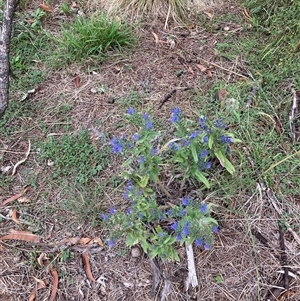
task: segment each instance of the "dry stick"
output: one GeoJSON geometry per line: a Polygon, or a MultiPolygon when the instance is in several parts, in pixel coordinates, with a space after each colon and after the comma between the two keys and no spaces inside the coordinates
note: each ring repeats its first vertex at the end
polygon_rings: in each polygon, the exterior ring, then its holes
{"type": "Polygon", "coordinates": [[[296,139],[296,131],[295,122],[296,116],[298,113],[298,98],[297,93],[293,85],[291,85],[290,89],[291,89],[293,96],[293,102],[291,111],[289,117],[290,131],[291,131],[293,143],[295,143],[296,139]]]}
{"type": "Polygon", "coordinates": [[[12,25],[12,21],[15,9],[19,2],[19,0],[4,0],[2,27],[0,35],[0,117],[3,115],[8,105],[9,80],[9,48],[11,32],[12,25]]]}
{"type": "Polygon", "coordinates": [[[185,91],[193,89],[193,87],[180,87],[178,88],[173,89],[166,97],[165,95],[165,97],[160,103],[158,107],[159,110],[174,94],[179,90],[185,91]]]}
{"type": "Polygon", "coordinates": [[[287,266],[288,262],[287,261],[287,256],[285,246],[283,230],[281,225],[279,221],[278,223],[279,231],[279,237],[281,252],[281,259],[284,272],[283,281],[284,279],[284,288],[287,290],[289,290],[289,269],[287,266]]]}
{"type": "Polygon", "coordinates": [[[215,67],[225,71],[236,75],[243,78],[248,78],[248,77],[243,75],[231,70],[229,70],[226,68],[220,66],[212,62],[210,62],[201,58],[198,57],[198,59],[204,62],[209,65],[211,65],[215,67]]]}
{"type": "MultiPolygon", "coordinates": [[[[278,201],[273,192],[271,189],[268,189],[267,192],[268,198],[271,202],[273,206],[279,215],[282,216],[282,211],[277,204],[278,202],[278,201]]],[[[286,228],[287,226],[287,231],[289,231],[292,235],[296,241],[299,245],[300,247],[300,239],[298,235],[295,231],[293,231],[289,224],[286,222],[285,221],[286,228]]]]}
{"type": "Polygon", "coordinates": [[[173,94],[175,94],[177,90],[175,89],[173,89],[161,102],[158,107],[159,110],[170,98],[171,98],[173,94]]]}
{"type": "Polygon", "coordinates": [[[188,291],[190,284],[194,289],[197,285],[198,287],[198,281],[195,266],[194,256],[193,249],[192,245],[191,245],[186,242],[185,244],[187,256],[188,264],[188,275],[185,284],[185,290],[188,291]]]}

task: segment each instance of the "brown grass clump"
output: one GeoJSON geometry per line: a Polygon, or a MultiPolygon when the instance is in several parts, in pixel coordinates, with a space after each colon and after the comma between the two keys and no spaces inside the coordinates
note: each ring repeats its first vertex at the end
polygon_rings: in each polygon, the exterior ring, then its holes
{"type": "MultiPolygon", "coordinates": [[[[200,11],[209,10],[220,7],[224,1],[222,0],[153,0],[112,0],[110,1],[100,1],[100,5],[110,13],[114,14],[120,12],[125,13],[130,16],[134,17],[134,19],[139,19],[143,17],[154,17],[155,19],[159,17],[166,18],[166,24],[169,18],[179,21],[185,21],[189,15],[194,15],[200,12],[200,11]]],[[[91,0],[90,7],[99,6],[99,1],[91,0]]]]}

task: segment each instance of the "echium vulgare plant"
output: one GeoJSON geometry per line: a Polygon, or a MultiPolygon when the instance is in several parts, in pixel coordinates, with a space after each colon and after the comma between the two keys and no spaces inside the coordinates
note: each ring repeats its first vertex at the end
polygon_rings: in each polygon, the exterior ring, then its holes
{"type": "Polygon", "coordinates": [[[203,115],[198,122],[185,118],[183,112],[178,108],[173,108],[170,122],[175,128],[174,137],[165,142],[160,131],[155,131],[153,122],[147,113],[139,114],[132,108],[128,108],[128,120],[139,127],[139,131],[130,138],[123,136],[119,138],[114,137],[111,141],[113,152],[122,155],[126,159],[122,166],[124,170],[123,176],[127,182],[124,198],[128,200],[128,207],[124,212],[113,207],[106,213],[102,214],[102,219],[109,225],[110,232],[108,244],[111,248],[120,237],[125,237],[127,246],[140,244],[144,252],[149,254],[151,258],[158,256],[167,260],[180,260],[174,246],[177,241],[181,246],[184,242],[209,249],[213,243],[213,234],[218,231],[217,221],[211,217],[211,204],[189,198],[182,195],[184,186],[188,183],[192,183],[196,188],[203,184],[209,189],[208,171],[212,166],[212,161],[215,157],[221,163],[215,167],[222,165],[230,174],[234,173],[234,168],[227,156],[230,152],[230,144],[240,141],[226,131],[226,127],[221,119],[217,119],[214,123],[209,123],[203,115]],[[172,178],[180,181],[180,188],[176,194],[180,196],[180,200],[173,198],[161,179],[172,173],[172,178]],[[165,194],[167,199],[163,202],[157,198],[158,193],[157,188],[165,194]],[[164,141],[164,145],[160,145],[164,141]]]}

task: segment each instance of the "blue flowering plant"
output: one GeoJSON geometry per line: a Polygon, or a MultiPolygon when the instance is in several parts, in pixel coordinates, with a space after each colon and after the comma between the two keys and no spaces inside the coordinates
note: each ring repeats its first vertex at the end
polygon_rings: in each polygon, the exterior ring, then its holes
{"type": "Polygon", "coordinates": [[[103,214],[102,218],[110,230],[108,245],[112,247],[118,238],[125,237],[127,246],[140,244],[144,252],[148,254],[153,258],[157,256],[169,260],[180,260],[176,250],[176,244],[193,243],[206,249],[212,247],[214,234],[218,231],[217,221],[211,217],[212,204],[208,204],[202,201],[188,198],[183,195],[184,187],[191,184],[196,189],[202,186],[207,189],[211,187],[209,179],[209,171],[215,164],[214,168],[224,167],[230,174],[234,173],[234,168],[228,158],[231,144],[239,141],[227,132],[226,127],[220,119],[211,124],[202,115],[198,122],[185,118],[181,110],[175,107],[171,114],[171,125],[174,129],[174,137],[165,138],[161,132],[154,129],[154,124],[150,117],[147,113],[141,114],[136,113],[134,109],[130,108],[127,115],[128,119],[138,128],[137,132],[130,138],[123,136],[119,138],[114,137],[111,141],[113,152],[124,157],[123,170],[123,176],[127,183],[124,195],[127,205],[122,211],[112,207],[108,212],[103,214]],[[180,188],[176,193],[176,197],[172,196],[172,192],[167,189],[168,185],[165,183],[172,182],[169,177],[180,181],[180,185],[175,185],[180,188]],[[166,197],[160,197],[162,192],[166,197]],[[216,164],[215,160],[222,164],[216,164]]]}

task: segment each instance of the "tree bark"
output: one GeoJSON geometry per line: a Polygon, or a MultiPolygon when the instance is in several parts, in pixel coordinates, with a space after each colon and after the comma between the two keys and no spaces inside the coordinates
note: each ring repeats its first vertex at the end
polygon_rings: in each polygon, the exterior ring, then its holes
{"type": "Polygon", "coordinates": [[[19,0],[4,0],[2,27],[0,35],[0,119],[5,111],[8,105],[9,83],[9,49],[11,33],[12,25],[12,21],[15,9],[19,2],[19,0]]]}

